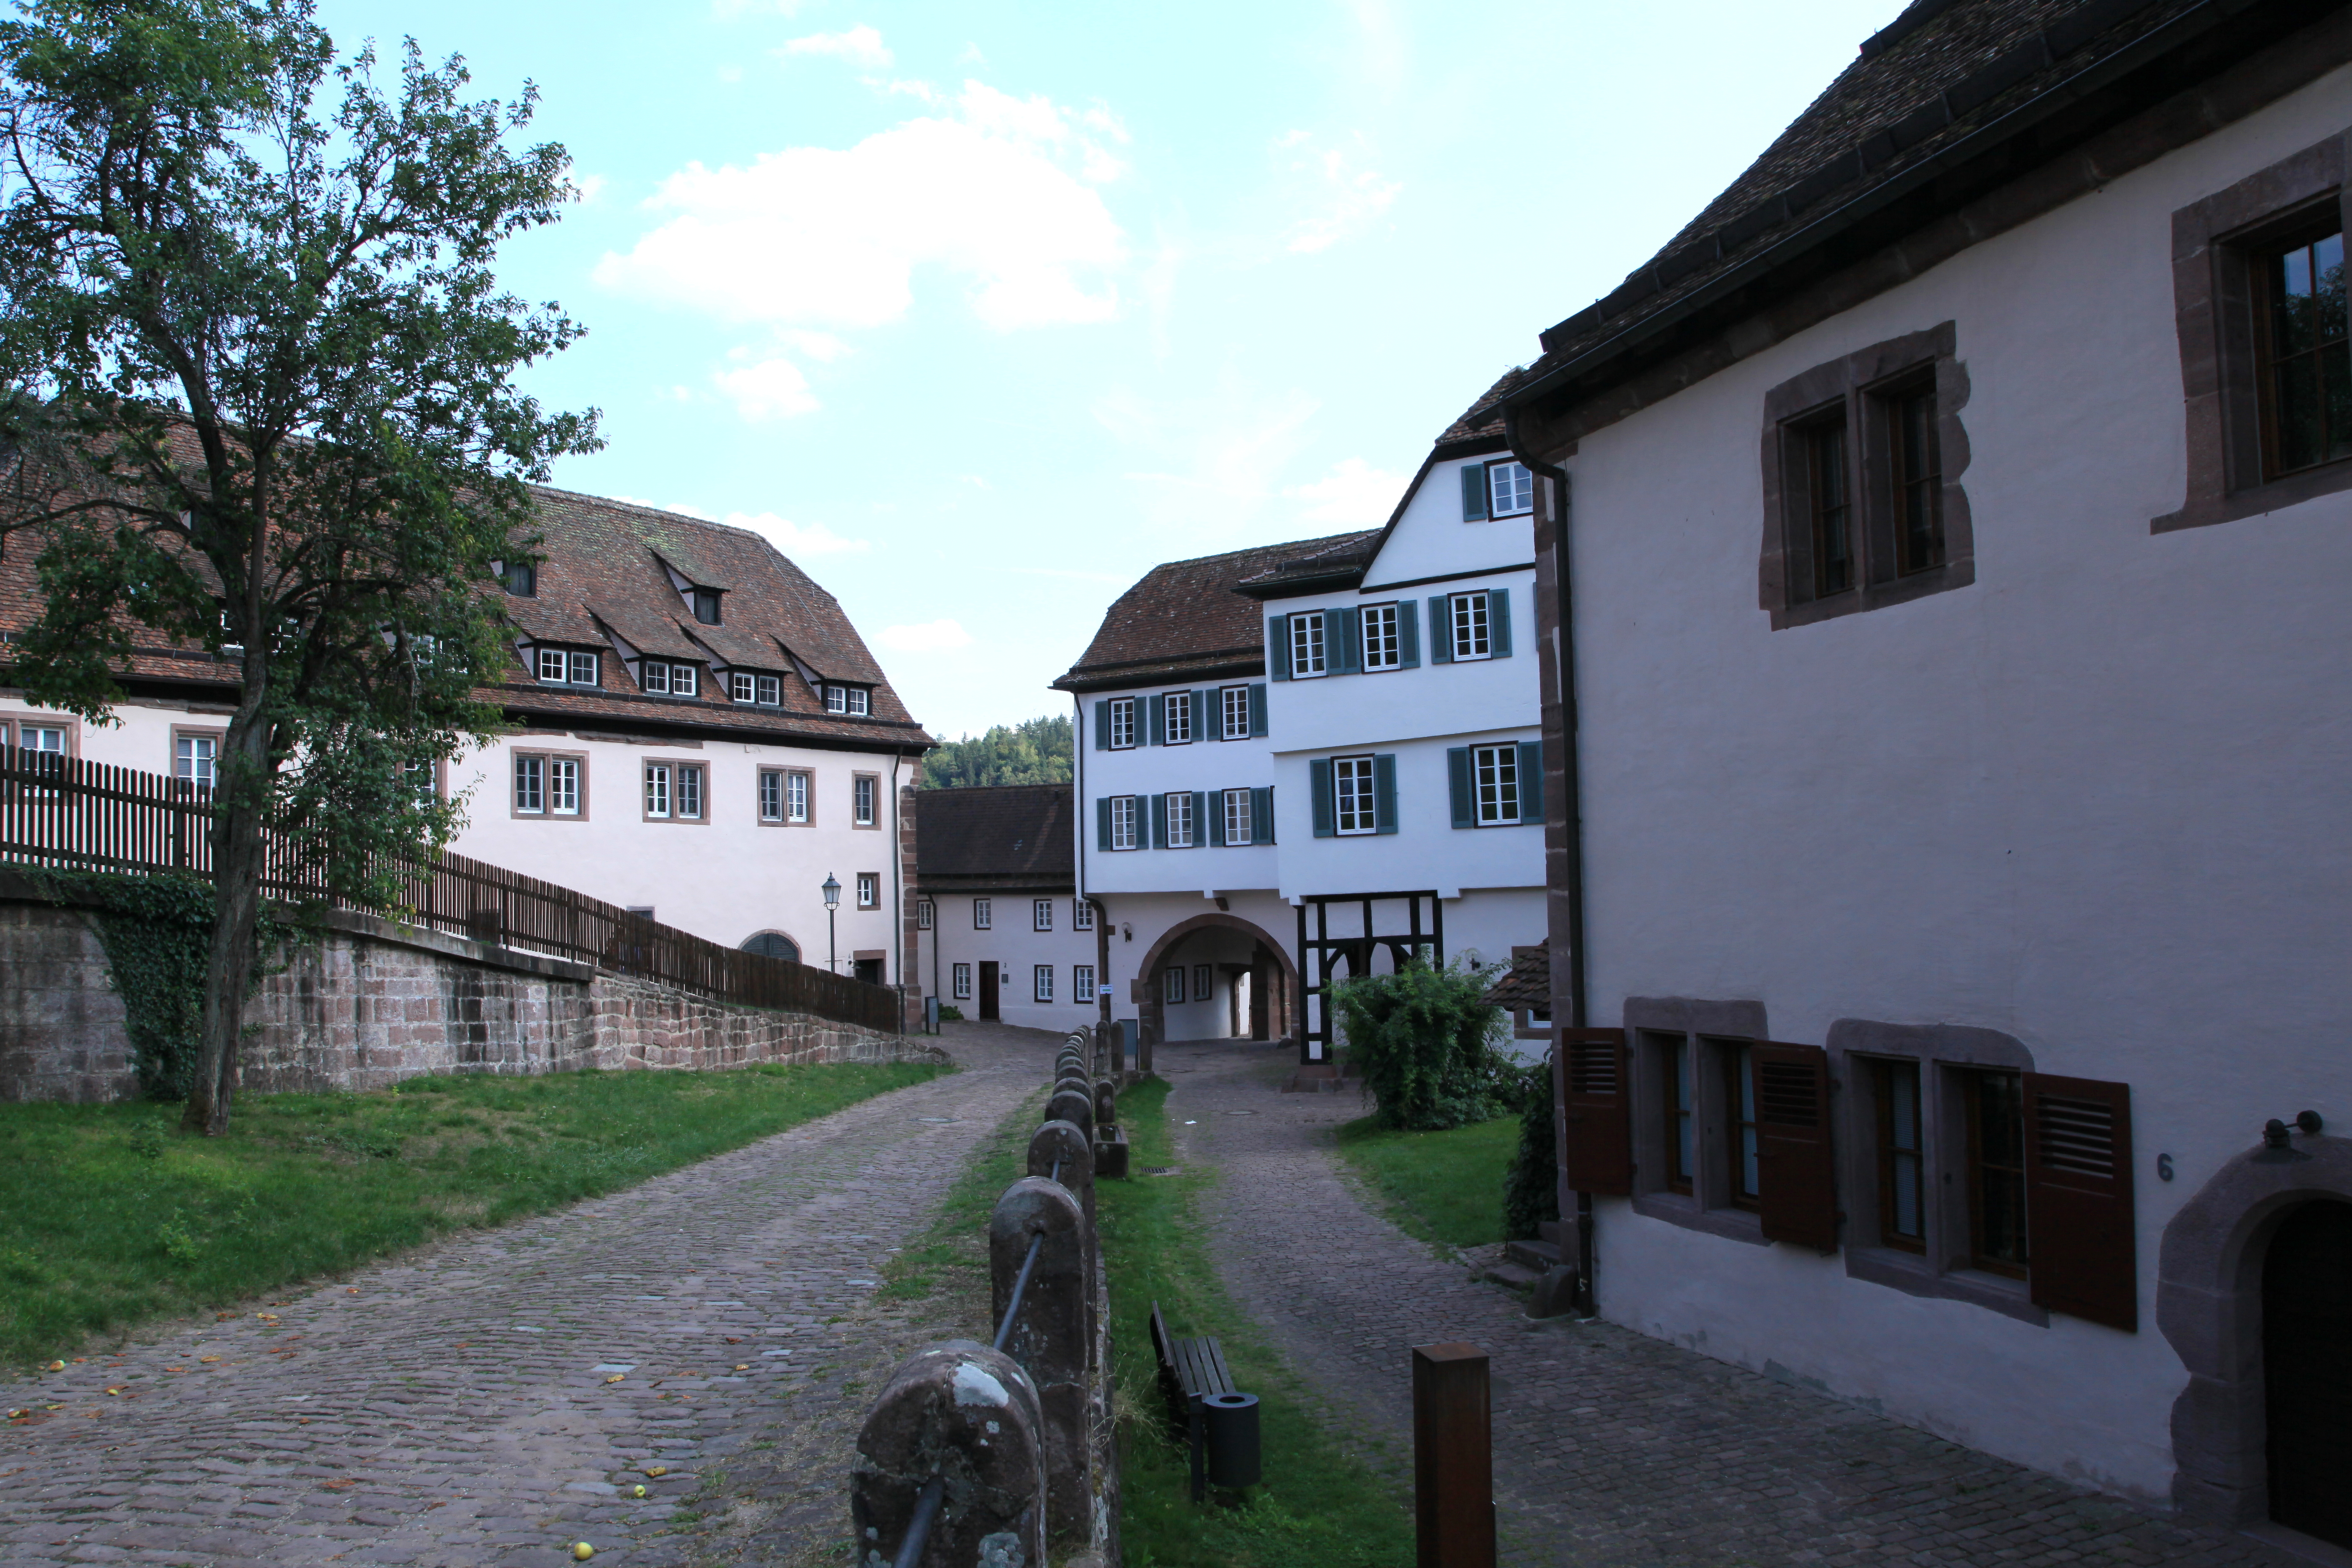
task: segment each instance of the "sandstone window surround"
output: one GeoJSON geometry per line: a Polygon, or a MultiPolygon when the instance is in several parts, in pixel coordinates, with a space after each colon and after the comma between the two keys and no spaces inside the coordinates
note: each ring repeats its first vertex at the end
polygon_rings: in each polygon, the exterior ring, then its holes
{"type": "Polygon", "coordinates": [[[543,751],[517,751],[511,754],[510,816],[537,819],[585,820],[588,815],[588,754],[543,751]]]}
{"type": "Polygon", "coordinates": [[[174,726],[172,731],[172,774],[175,779],[201,789],[212,789],[217,783],[218,751],[226,732],[225,729],[174,726]]]}
{"type": "Polygon", "coordinates": [[[647,758],[643,763],[642,819],[648,822],[670,822],[700,825],[710,820],[706,805],[707,769],[702,763],[676,759],[647,758]]]}
{"type": "Polygon", "coordinates": [[[1786,380],[1766,394],[1761,444],[1764,513],[1759,570],[1759,603],[1777,630],[1895,605],[1973,584],[1973,537],[1968,497],[1959,480],[1970,459],[1960,416],[1969,395],[1966,366],[1956,358],[1956,324],[1948,321],[1935,327],[1871,345],[1786,380]]]}
{"type": "Polygon", "coordinates": [[[2152,534],[2241,520],[2352,488],[2352,458],[2324,462],[2273,477],[2265,464],[2256,260],[2267,247],[2331,225],[2339,235],[2352,209],[2345,174],[2352,158],[2352,129],[2316,143],[2172,215],[2176,319],[2185,396],[2187,479],[2182,509],[2150,520],[2152,534]]]}
{"type": "Polygon", "coordinates": [[[8,715],[0,715],[0,742],[41,757],[71,757],[79,754],[79,721],[69,716],[45,713],[16,717],[13,725],[8,715]]]}
{"type": "Polygon", "coordinates": [[[878,774],[860,773],[853,774],[852,805],[852,826],[856,829],[879,831],[878,797],[881,781],[878,774]]]}
{"type": "Polygon", "coordinates": [[[855,883],[856,907],[862,910],[878,909],[879,876],[877,872],[856,873],[855,883]]]}

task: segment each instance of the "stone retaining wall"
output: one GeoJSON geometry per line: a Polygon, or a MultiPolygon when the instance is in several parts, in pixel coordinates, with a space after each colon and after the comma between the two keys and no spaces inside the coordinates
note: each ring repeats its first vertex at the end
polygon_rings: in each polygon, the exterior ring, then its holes
{"type": "MultiPolygon", "coordinates": [[[[771,1062],[938,1059],[937,1048],[920,1040],[800,1014],[737,1005],[569,963],[361,916],[338,916],[321,941],[295,948],[262,984],[247,1014],[251,1034],[240,1083],[253,1092],[373,1089],[422,1074],[478,1071],[527,1074],[588,1068],[719,1068],[771,1062]]],[[[104,951],[86,914],[0,886],[0,1100],[110,1100],[137,1092],[122,1002],[112,988],[104,951]]]]}

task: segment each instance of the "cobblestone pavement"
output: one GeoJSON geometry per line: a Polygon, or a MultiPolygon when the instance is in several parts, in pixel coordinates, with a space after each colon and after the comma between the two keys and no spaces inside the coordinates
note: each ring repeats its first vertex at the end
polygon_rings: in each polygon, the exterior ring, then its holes
{"type": "Polygon", "coordinates": [[[868,1300],[887,1257],[923,1226],[981,1140],[1048,1076],[1058,1036],[992,1026],[956,1026],[946,1042],[966,1070],[888,1094],[623,1192],[492,1232],[467,1234],[216,1323],[167,1325],[121,1351],[0,1392],[7,1405],[63,1405],[54,1417],[0,1430],[0,1565],[127,1561],[194,1565],[313,1563],[535,1565],[569,1563],[572,1542],[591,1541],[600,1566],[713,1562],[710,1544],[687,1529],[704,1498],[730,1493],[723,1470],[772,1444],[803,1450],[798,1499],[756,1542],[728,1545],[729,1561],[802,1559],[813,1541],[846,1541],[846,1456],[874,1377],[925,1328],[868,1300]]]}
{"type": "Polygon", "coordinates": [[[1603,1322],[1528,1321],[1520,1299],[1441,1258],[1370,1210],[1335,1155],[1332,1128],[1367,1110],[1357,1095],[1282,1095],[1274,1089],[1288,1069],[1265,1049],[1219,1043],[1159,1047],[1157,1069],[1175,1086],[1166,1104],[1181,1157],[1216,1168],[1206,1213],[1229,1288],[1343,1420],[1364,1421],[1392,1452],[1410,1455],[1410,1345],[1467,1339],[1491,1354],[1498,1509],[1506,1563],[1599,1568],[1639,1564],[2284,1564],[2295,1561],[2248,1538],[2179,1521],[2066,1484],[1866,1412],[1603,1322]]]}

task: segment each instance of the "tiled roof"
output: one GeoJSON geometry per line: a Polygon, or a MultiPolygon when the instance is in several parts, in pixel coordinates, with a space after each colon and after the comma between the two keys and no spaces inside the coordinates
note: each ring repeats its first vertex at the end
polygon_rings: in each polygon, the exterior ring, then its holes
{"type": "Polygon", "coordinates": [[[1112,605],[1083,657],[1052,685],[1059,689],[1084,690],[1160,681],[1263,663],[1263,611],[1258,601],[1239,591],[1239,584],[1297,561],[1378,538],[1379,530],[1264,546],[1155,566],[1112,605]]]}
{"type": "MultiPolygon", "coordinates": [[[[908,713],[837,602],[760,536],[740,529],[572,492],[533,486],[542,553],[534,595],[499,601],[523,639],[602,649],[600,687],[541,686],[519,660],[480,695],[520,722],[565,727],[712,731],[743,738],[922,750],[932,742],[908,713]],[[709,666],[696,700],[646,694],[632,679],[607,634],[624,638],[630,650],[709,666]],[[782,708],[731,703],[715,669],[733,666],[782,676],[782,708]],[[821,677],[872,688],[870,715],[856,718],[824,713],[823,700],[796,670],[795,659],[821,677]],[[698,623],[663,563],[694,585],[721,589],[721,625],[698,623]]],[[[152,630],[132,634],[139,649],[124,675],[142,682],[197,687],[223,700],[234,700],[235,668],[199,651],[174,650],[152,630]]],[[[0,555],[0,635],[18,632],[38,616],[39,603],[31,542],[20,540],[0,555]]]]}
{"type": "Polygon", "coordinates": [[[2241,8],[2203,0],[1916,0],[1864,46],[1855,58],[1743,174],[1614,291],[1542,333],[1543,357],[1498,384],[1455,426],[1456,430],[1487,426],[1502,403],[1601,346],[1629,334],[1746,268],[1790,241],[1800,249],[1814,242],[1806,232],[1825,216],[1924,173],[1923,168],[2024,103],[2102,61],[2134,59],[2119,52],[2195,10],[2219,14],[2241,8]]]}
{"type": "Polygon", "coordinates": [[[1551,975],[1548,939],[1517,953],[1508,970],[1485,993],[1484,1001],[1513,1012],[1524,1009],[1544,1014],[1549,1013],[1551,975]]]}
{"type": "Polygon", "coordinates": [[[963,887],[983,879],[1000,885],[1059,887],[1075,884],[1075,853],[1072,823],[1073,786],[1066,784],[924,789],[915,798],[918,884],[933,886],[949,878],[963,887]]]}

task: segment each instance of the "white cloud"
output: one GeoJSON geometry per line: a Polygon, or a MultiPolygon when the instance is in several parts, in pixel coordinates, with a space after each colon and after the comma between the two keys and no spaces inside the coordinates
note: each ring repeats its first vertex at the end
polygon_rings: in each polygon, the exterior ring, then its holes
{"type": "Polygon", "coordinates": [[[1284,488],[1283,497],[1310,503],[1297,514],[1305,521],[1368,528],[1385,523],[1407,482],[1403,476],[1371,468],[1360,458],[1349,458],[1337,464],[1325,478],[1307,484],[1284,488]]]}
{"type": "Polygon", "coordinates": [[[1361,166],[1346,150],[1318,145],[1310,132],[1295,130],[1276,140],[1275,150],[1286,160],[1285,173],[1297,194],[1293,200],[1301,215],[1286,232],[1286,247],[1293,252],[1312,254],[1366,232],[1386,212],[1402,190],[1402,185],[1361,166]]]}
{"type": "Polygon", "coordinates": [[[791,39],[773,51],[780,58],[815,56],[836,58],[870,69],[885,68],[892,63],[893,57],[877,30],[864,24],[840,32],[814,34],[791,39]]]}
{"type": "Polygon", "coordinates": [[[947,651],[971,646],[975,639],[953,618],[941,618],[928,623],[887,627],[880,633],[880,641],[887,647],[898,651],[919,653],[947,651]]]}
{"type": "Polygon", "coordinates": [[[583,205],[593,205],[596,203],[608,184],[607,177],[600,173],[575,176],[573,183],[579,203],[583,205]]]}
{"type": "Polygon", "coordinates": [[[870,547],[866,541],[841,538],[821,524],[800,525],[770,511],[754,514],[739,511],[727,513],[724,522],[761,535],[787,556],[812,556],[867,552],[870,547]]]}
{"type": "Polygon", "coordinates": [[[749,421],[759,422],[812,412],[820,406],[802,371],[788,359],[772,358],[714,373],[712,380],[721,394],[733,401],[740,416],[749,421]]]}
{"type": "Polygon", "coordinates": [[[1125,168],[1106,146],[1123,136],[1038,96],[1020,100],[971,80],[943,111],[914,118],[845,150],[804,146],[761,155],[749,168],[689,165],[667,180],[648,205],[674,214],[625,255],[606,254],[593,274],[602,285],[688,306],[730,321],[838,329],[877,328],[908,313],[917,268],[937,268],[961,279],[978,318],[996,330],[1106,321],[1119,308],[1113,276],[1126,259],[1126,237],[1094,186],[1116,180],[1125,168]]]}

